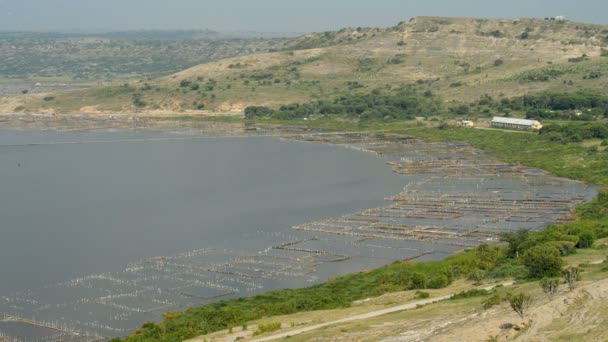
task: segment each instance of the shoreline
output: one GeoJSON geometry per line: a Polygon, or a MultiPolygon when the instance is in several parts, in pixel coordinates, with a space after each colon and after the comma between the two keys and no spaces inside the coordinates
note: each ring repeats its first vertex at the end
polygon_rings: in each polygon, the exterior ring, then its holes
{"type": "MultiPolygon", "coordinates": [[[[286,139],[306,142],[331,144],[354,149],[363,152],[371,152],[381,156],[391,155],[396,152],[394,146],[390,146],[391,140],[381,134],[339,132],[322,134],[308,133],[299,133],[294,133],[286,139]]],[[[347,236],[350,234],[354,237],[366,239],[387,239],[388,241],[401,240],[403,235],[390,233],[386,233],[380,226],[380,230],[368,232],[365,228],[363,233],[349,233],[337,231],[330,231],[324,230],[323,225],[317,226],[317,221],[312,223],[298,227],[292,227],[297,231],[307,231],[316,232],[316,234],[329,234],[332,236],[347,236]]],[[[434,143],[422,142],[421,148],[426,151],[427,155],[436,148],[445,150],[446,148],[450,147],[450,143],[434,143]]],[[[391,137],[400,143],[401,148],[414,146],[409,143],[415,144],[418,139],[408,139],[401,136],[395,135],[391,137]]],[[[375,215],[383,211],[371,212],[379,208],[372,208],[359,213],[355,213],[352,219],[358,216],[375,215]]],[[[399,203],[405,203],[412,200],[412,198],[398,198],[400,194],[388,197],[399,203]]],[[[477,150],[464,145],[460,145],[461,151],[464,154],[477,150]]],[[[405,237],[414,234],[423,234],[423,240],[428,237],[424,231],[416,232],[416,226],[414,231],[406,233],[405,237]]],[[[473,247],[475,244],[467,246],[458,245],[458,249],[444,255],[444,258],[456,251],[473,247]]],[[[342,218],[334,218],[331,224],[340,225],[349,221],[341,221],[342,218]]],[[[404,174],[408,174],[407,167],[412,166],[408,164],[404,166],[401,170],[404,174]]],[[[293,248],[290,244],[289,248],[304,250],[311,250],[307,247],[299,248],[293,248]]],[[[388,166],[393,168],[393,172],[400,171],[393,165],[389,164],[388,166]]],[[[554,178],[553,176],[538,174],[537,176],[550,178],[554,178]]],[[[486,238],[488,237],[482,234],[473,239],[486,238]]],[[[437,199],[430,198],[432,205],[439,205],[434,203],[437,199]]],[[[421,255],[412,259],[418,259],[423,256],[423,262],[427,256],[421,255]]],[[[368,222],[373,228],[375,218],[368,222]]],[[[352,231],[352,227],[344,226],[347,231],[352,231]]],[[[488,167],[502,167],[500,163],[488,167]]],[[[452,238],[461,238],[464,236],[453,235],[452,238]]],[[[460,201],[456,198],[454,204],[460,201]]],[[[246,137],[249,136],[245,134],[240,137],[246,137]]],[[[472,171],[465,169],[465,173],[472,171]]],[[[454,152],[448,150],[450,155],[454,152]]],[[[423,208],[428,204],[423,203],[423,208]]],[[[281,134],[276,136],[281,138],[281,134]]],[[[183,139],[192,139],[190,137],[183,139]]],[[[418,201],[415,197],[413,200],[418,201]]]]}

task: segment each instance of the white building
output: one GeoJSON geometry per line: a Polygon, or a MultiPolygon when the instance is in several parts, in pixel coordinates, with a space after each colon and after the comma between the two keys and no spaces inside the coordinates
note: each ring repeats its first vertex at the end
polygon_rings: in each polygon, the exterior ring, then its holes
{"type": "Polygon", "coordinates": [[[501,117],[494,117],[490,126],[496,128],[519,129],[526,129],[539,130],[544,126],[538,121],[534,120],[520,119],[501,117]]]}
{"type": "Polygon", "coordinates": [[[465,127],[474,127],[475,125],[473,121],[469,120],[460,120],[459,123],[460,126],[465,127]]]}

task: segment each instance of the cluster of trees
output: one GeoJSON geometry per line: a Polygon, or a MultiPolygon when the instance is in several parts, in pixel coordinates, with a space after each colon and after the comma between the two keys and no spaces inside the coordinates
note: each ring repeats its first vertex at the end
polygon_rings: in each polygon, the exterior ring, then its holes
{"type": "Polygon", "coordinates": [[[495,112],[501,113],[506,116],[513,111],[519,111],[526,112],[527,118],[534,119],[552,119],[582,121],[590,121],[599,116],[608,117],[608,96],[592,92],[556,93],[548,93],[548,92],[512,98],[505,98],[497,100],[488,95],[483,96],[479,101],[470,105],[462,105],[467,106],[477,107],[477,111],[488,114],[495,112]],[[576,110],[582,111],[582,115],[575,115],[576,110]]]}
{"type": "Polygon", "coordinates": [[[549,124],[544,126],[540,131],[540,135],[552,141],[558,141],[563,143],[576,142],[580,142],[587,139],[608,139],[608,124],[604,123],[589,123],[577,124],[572,123],[568,124],[549,124]]]}
{"type": "Polygon", "coordinates": [[[561,110],[588,109],[600,108],[608,111],[608,96],[606,96],[591,92],[575,92],[573,93],[545,93],[529,95],[514,99],[510,103],[514,106],[521,106],[522,109],[530,109],[534,108],[538,109],[561,110]]]}
{"type": "Polygon", "coordinates": [[[427,116],[440,111],[441,105],[437,98],[430,92],[419,94],[413,90],[407,90],[392,94],[383,94],[380,90],[375,90],[370,93],[363,95],[351,94],[338,97],[332,101],[322,100],[316,102],[304,104],[296,103],[282,106],[277,109],[258,106],[246,107],[245,112],[245,118],[250,119],[261,117],[270,117],[278,119],[294,119],[305,118],[316,115],[321,116],[339,116],[357,118],[365,120],[376,119],[413,119],[417,116],[427,116]]]}
{"type": "Polygon", "coordinates": [[[573,112],[556,111],[543,109],[531,109],[526,112],[526,118],[529,119],[537,119],[535,120],[544,119],[560,120],[581,121],[592,121],[596,118],[593,112],[585,112],[581,114],[577,114],[573,112]]]}

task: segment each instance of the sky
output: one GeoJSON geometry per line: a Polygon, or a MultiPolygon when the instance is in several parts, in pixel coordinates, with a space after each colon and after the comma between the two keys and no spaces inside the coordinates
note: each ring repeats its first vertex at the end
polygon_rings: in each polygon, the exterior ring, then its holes
{"type": "Polygon", "coordinates": [[[372,26],[387,27],[416,16],[445,16],[499,18],[566,16],[569,20],[608,24],[608,0],[387,0],[0,0],[0,31],[50,31],[73,32],[172,29],[208,29],[222,31],[290,32],[318,32],[338,29],[343,27],[372,26]]]}

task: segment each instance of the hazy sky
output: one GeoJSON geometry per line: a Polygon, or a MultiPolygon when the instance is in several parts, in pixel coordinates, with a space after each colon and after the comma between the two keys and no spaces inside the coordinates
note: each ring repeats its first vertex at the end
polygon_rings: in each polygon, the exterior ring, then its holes
{"type": "Polygon", "coordinates": [[[6,0],[0,0],[0,30],[76,31],[154,29],[208,29],[224,31],[298,32],[331,30],[348,26],[389,26],[412,17],[424,15],[504,18],[521,17],[541,17],[564,15],[573,20],[608,24],[608,0],[6,0]]]}

